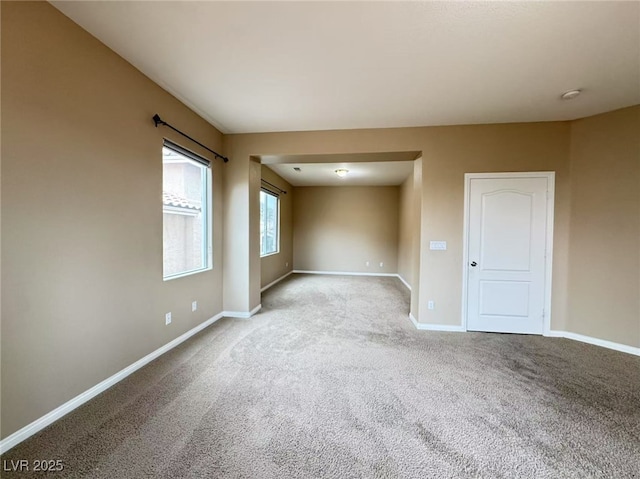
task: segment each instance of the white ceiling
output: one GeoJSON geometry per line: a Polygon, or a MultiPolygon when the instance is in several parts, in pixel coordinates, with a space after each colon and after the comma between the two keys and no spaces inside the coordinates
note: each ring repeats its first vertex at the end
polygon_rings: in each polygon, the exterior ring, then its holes
{"type": "Polygon", "coordinates": [[[568,120],[640,103],[640,2],[181,2],[55,1],[51,3],[225,133],[418,126],[453,124],[568,120]],[[572,101],[560,101],[559,94],[575,87],[584,89],[584,94],[572,101]]]}
{"type": "Polygon", "coordinates": [[[286,155],[261,155],[257,157],[260,161],[294,186],[372,186],[401,185],[413,170],[414,160],[422,154],[418,151],[396,151],[392,152],[330,154],[286,155]],[[346,169],[350,171],[345,177],[339,178],[334,171],[338,169],[346,169]],[[300,168],[299,172],[293,168],[300,168]]]}
{"type": "Polygon", "coordinates": [[[370,186],[401,185],[413,171],[414,161],[388,161],[386,162],[365,162],[311,163],[269,164],[268,167],[294,186],[370,186]],[[334,171],[338,169],[346,169],[350,171],[344,178],[339,178],[334,171]],[[292,168],[298,167],[302,170],[298,173],[292,168]]]}

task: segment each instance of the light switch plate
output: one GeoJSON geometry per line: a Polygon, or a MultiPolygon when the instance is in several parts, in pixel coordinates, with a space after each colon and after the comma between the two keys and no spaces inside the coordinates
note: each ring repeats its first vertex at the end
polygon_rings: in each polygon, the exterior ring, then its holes
{"type": "Polygon", "coordinates": [[[447,250],[447,242],[445,241],[430,241],[430,250],[447,250]]]}

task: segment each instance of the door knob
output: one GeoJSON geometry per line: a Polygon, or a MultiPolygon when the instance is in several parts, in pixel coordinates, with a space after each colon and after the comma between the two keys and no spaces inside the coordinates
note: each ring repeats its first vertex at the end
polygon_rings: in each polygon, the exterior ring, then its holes
{"type": "Polygon", "coordinates": [[[476,267],[477,265],[478,264],[474,261],[473,261],[469,264],[473,267],[476,267]]]}

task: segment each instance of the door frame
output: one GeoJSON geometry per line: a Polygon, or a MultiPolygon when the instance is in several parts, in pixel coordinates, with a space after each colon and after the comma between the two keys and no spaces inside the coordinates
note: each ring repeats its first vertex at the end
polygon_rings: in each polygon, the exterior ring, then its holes
{"type": "Polygon", "coordinates": [[[462,322],[463,330],[467,331],[468,310],[467,306],[468,282],[469,270],[468,266],[469,236],[469,229],[470,183],[472,179],[498,179],[521,178],[547,178],[547,207],[545,249],[545,273],[543,329],[543,336],[550,336],[551,326],[552,270],[553,258],[553,237],[555,194],[555,171],[541,171],[539,172],[510,172],[488,173],[464,173],[464,213],[463,236],[463,260],[462,265],[463,269],[462,300],[462,322]]]}

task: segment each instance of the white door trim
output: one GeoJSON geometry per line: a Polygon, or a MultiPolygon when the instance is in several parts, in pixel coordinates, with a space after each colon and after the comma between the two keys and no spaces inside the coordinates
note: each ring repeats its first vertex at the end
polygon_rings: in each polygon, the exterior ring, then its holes
{"type": "Polygon", "coordinates": [[[549,337],[551,329],[551,305],[552,283],[553,243],[554,210],[555,198],[555,172],[549,171],[541,172],[513,172],[491,173],[465,173],[464,182],[464,213],[463,236],[463,260],[462,264],[463,270],[462,301],[462,325],[465,331],[467,330],[467,307],[468,267],[468,241],[469,231],[470,181],[475,178],[490,179],[519,178],[547,178],[547,215],[546,219],[545,260],[544,318],[543,335],[549,337]]]}

